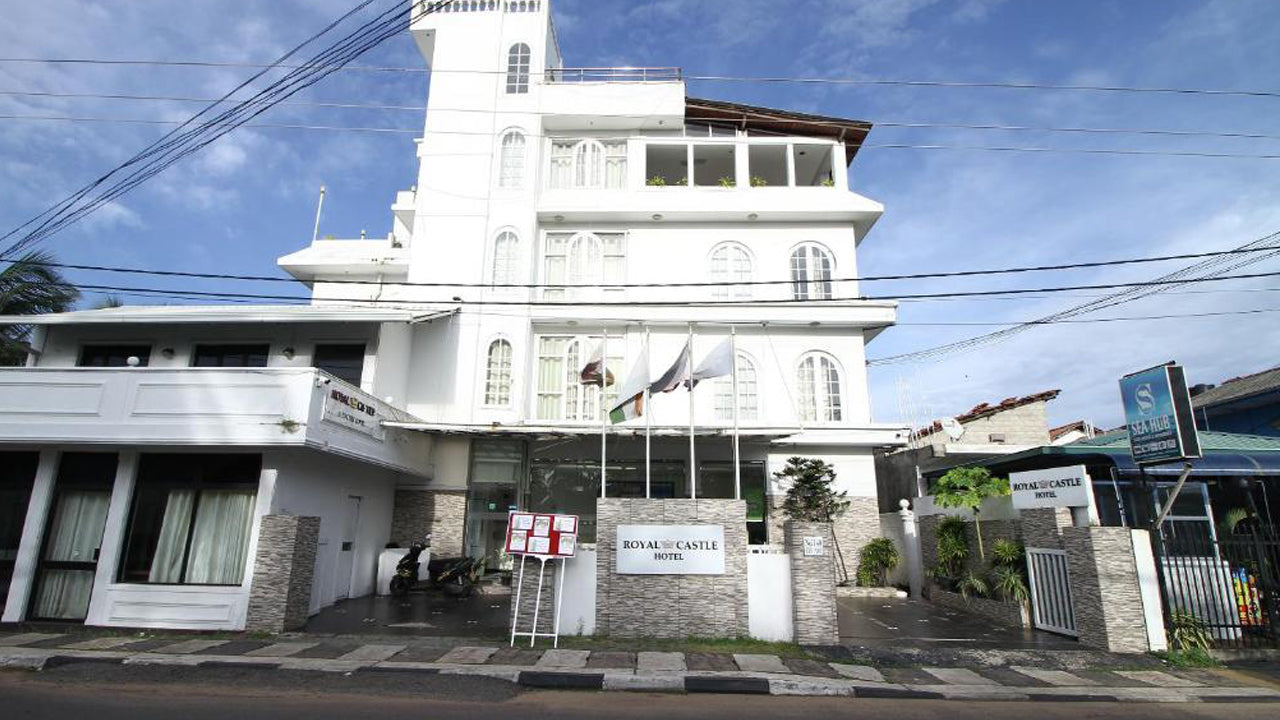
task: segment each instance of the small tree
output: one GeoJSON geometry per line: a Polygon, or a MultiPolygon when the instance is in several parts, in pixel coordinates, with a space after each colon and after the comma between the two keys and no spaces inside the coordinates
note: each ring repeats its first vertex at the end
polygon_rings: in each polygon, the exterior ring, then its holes
{"type": "Polygon", "coordinates": [[[978,546],[980,558],[986,559],[983,546],[980,521],[978,516],[981,505],[987,498],[1009,495],[1010,491],[1009,481],[1004,478],[993,478],[988,469],[981,467],[957,467],[949,471],[940,478],[934,490],[934,501],[939,507],[968,509],[973,512],[978,546]]]}
{"type": "MultiPolygon", "coordinates": [[[[832,486],[836,477],[833,466],[819,459],[791,457],[784,468],[774,476],[790,485],[783,504],[783,510],[787,517],[795,521],[822,522],[829,523],[846,512],[851,503],[845,491],[835,491],[832,486]]],[[[832,539],[840,566],[843,582],[848,582],[848,574],[838,542],[832,527],[832,539]]]]}

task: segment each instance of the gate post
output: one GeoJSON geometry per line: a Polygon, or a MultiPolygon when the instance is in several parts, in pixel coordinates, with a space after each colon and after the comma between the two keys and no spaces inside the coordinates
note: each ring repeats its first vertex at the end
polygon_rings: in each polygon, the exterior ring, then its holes
{"type": "Polygon", "coordinates": [[[907,565],[908,583],[911,597],[917,599],[922,598],[923,572],[921,550],[918,530],[915,515],[910,508],[909,500],[902,499],[898,502],[900,507],[899,516],[903,525],[903,549],[907,565]]]}
{"type": "MultiPolygon", "coordinates": [[[[1140,539],[1128,527],[1063,527],[1061,536],[1068,558],[1068,568],[1077,629],[1081,644],[1121,653],[1140,653],[1152,650],[1154,637],[1149,628],[1151,620],[1140,577],[1140,564],[1134,541],[1146,540],[1144,532],[1140,539]]],[[[1162,625],[1162,616],[1157,612],[1156,623],[1162,625]]]]}

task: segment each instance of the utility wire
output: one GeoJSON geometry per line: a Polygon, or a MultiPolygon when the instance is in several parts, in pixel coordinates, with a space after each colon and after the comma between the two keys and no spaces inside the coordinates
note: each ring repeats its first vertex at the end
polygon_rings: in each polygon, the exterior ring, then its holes
{"type": "MultiPolygon", "coordinates": [[[[940,129],[1093,134],[1129,134],[1180,137],[1206,137],[1210,138],[1280,140],[1280,135],[1251,132],[1105,127],[1041,126],[989,123],[934,122],[914,120],[887,120],[865,119],[876,128],[915,129],[940,129]]],[[[558,114],[548,111],[499,111],[470,108],[428,107],[424,105],[403,105],[364,103],[283,101],[278,105],[324,109],[352,109],[389,111],[454,113],[497,114],[544,116],[558,114]]],[[[228,102],[210,98],[199,98],[180,96],[76,93],[0,90],[0,96],[29,97],[52,99],[87,99],[197,103],[228,102]]],[[[741,120],[722,116],[685,115],[685,121],[702,122],[736,123],[741,120]]],[[[605,113],[592,115],[598,118],[642,120],[654,116],[650,114],[605,113]]],[[[831,127],[833,123],[821,120],[801,119],[787,119],[790,124],[831,127]]],[[[37,119],[30,116],[8,115],[3,118],[37,119]]],[[[745,113],[744,117],[766,117],[760,113],[745,113]]],[[[422,130],[404,129],[403,132],[421,133],[422,130]]],[[[400,130],[391,128],[376,128],[376,130],[400,130]]],[[[350,129],[340,127],[323,129],[350,129]]]]}
{"type": "MultiPolygon", "coordinates": [[[[1156,86],[1042,83],[998,81],[948,81],[881,78],[702,75],[681,72],[681,79],[688,81],[782,84],[927,87],[934,88],[973,88],[1131,93],[1254,97],[1280,97],[1280,91],[1248,89],[1156,86]]],[[[297,68],[304,67],[279,64],[267,65],[244,63],[201,61],[168,61],[124,59],[1,57],[0,63],[30,63],[75,65],[183,67],[206,68],[297,68]]],[[[506,71],[468,70],[440,70],[418,67],[369,66],[342,66],[334,69],[352,72],[435,74],[467,74],[502,75],[506,71]]],[[[576,68],[556,68],[543,73],[531,73],[536,77],[562,75],[564,71],[576,68]]]]}
{"type": "MultiPolygon", "coordinates": [[[[958,271],[947,271],[855,277],[832,278],[828,280],[756,280],[640,283],[503,283],[376,281],[335,278],[317,281],[323,284],[390,287],[470,288],[493,289],[561,289],[594,288],[616,289],[708,287],[713,288],[835,283],[868,282],[958,278],[1075,270],[1237,255],[1275,251],[1280,251],[1280,245],[1266,245],[1258,247],[1235,248],[1227,250],[1085,262],[958,271]]],[[[296,283],[295,277],[186,271],[30,260],[29,264],[62,269],[169,277],[263,282],[296,283]]],[[[1127,284],[1090,287],[1120,287],[1127,284]]]]}
{"type": "MultiPolygon", "coordinates": [[[[950,144],[888,143],[863,143],[858,144],[860,149],[915,150],[950,150],[1018,153],[1055,153],[1101,155],[1175,157],[1215,159],[1239,159],[1272,160],[1280,159],[1280,153],[1247,153],[1200,151],[1155,150],[1120,148],[1080,148],[1033,146],[1006,146],[950,144]]],[[[242,127],[323,131],[339,131],[417,135],[425,135],[421,130],[400,128],[264,123],[236,123],[228,128],[242,127]]],[[[175,121],[77,116],[20,115],[0,115],[0,119],[35,121],[55,121],[122,124],[167,125],[180,123],[175,121]]],[[[432,130],[428,136],[479,136],[490,137],[495,134],[489,132],[432,130]]],[[[527,134],[526,137],[541,138],[560,137],[547,135],[527,134]]]]}

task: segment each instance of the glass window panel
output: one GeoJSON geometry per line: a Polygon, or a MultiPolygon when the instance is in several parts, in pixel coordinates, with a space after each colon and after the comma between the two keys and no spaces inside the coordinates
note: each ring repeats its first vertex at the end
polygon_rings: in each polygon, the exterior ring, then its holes
{"type": "Polygon", "coordinates": [[[207,345],[197,345],[193,353],[192,367],[266,367],[268,363],[269,344],[209,344],[207,345]]]}
{"type": "Polygon", "coordinates": [[[485,404],[492,406],[506,406],[510,404],[510,399],[512,375],[512,348],[509,342],[502,340],[497,340],[490,344],[488,357],[485,392],[485,404]]]}
{"type": "Polygon", "coordinates": [[[330,374],[352,385],[359,387],[362,380],[366,348],[364,344],[322,344],[316,346],[313,361],[314,367],[330,374]]]}
{"type": "Polygon", "coordinates": [[[83,367],[127,367],[129,357],[136,357],[139,361],[138,366],[143,367],[148,366],[151,349],[150,345],[88,345],[81,348],[81,352],[76,365],[83,367]]]}
{"type": "Polygon", "coordinates": [[[504,134],[501,145],[499,183],[500,187],[516,188],[523,184],[525,161],[525,151],[526,141],[524,135],[518,131],[513,130],[504,134]]]}
{"type": "Polygon", "coordinates": [[[506,84],[506,93],[511,94],[528,94],[529,87],[530,60],[531,56],[530,47],[522,42],[510,47],[508,54],[508,66],[506,84]]]}

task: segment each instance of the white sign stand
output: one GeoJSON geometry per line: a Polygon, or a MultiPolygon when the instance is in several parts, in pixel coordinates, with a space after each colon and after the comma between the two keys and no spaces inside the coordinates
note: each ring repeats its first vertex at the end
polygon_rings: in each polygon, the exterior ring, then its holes
{"type": "Polygon", "coordinates": [[[534,647],[537,637],[553,638],[553,648],[558,648],[558,638],[560,626],[561,608],[565,570],[565,559],[561,558],[561,570],[559,574],[553,621],[553,633],[538,633],[538,623],[545,572],[547,562],[557,558],[546,555],[533,555],[540,563],[538,582],[538,587],[532,621],[531,631],[527,632],[518,631],[525,560],[529,556],[522,554],[514,603],[510,646],[514,648],[516,636],[528,636],[530,640],[530,648],[534,647]]]}

